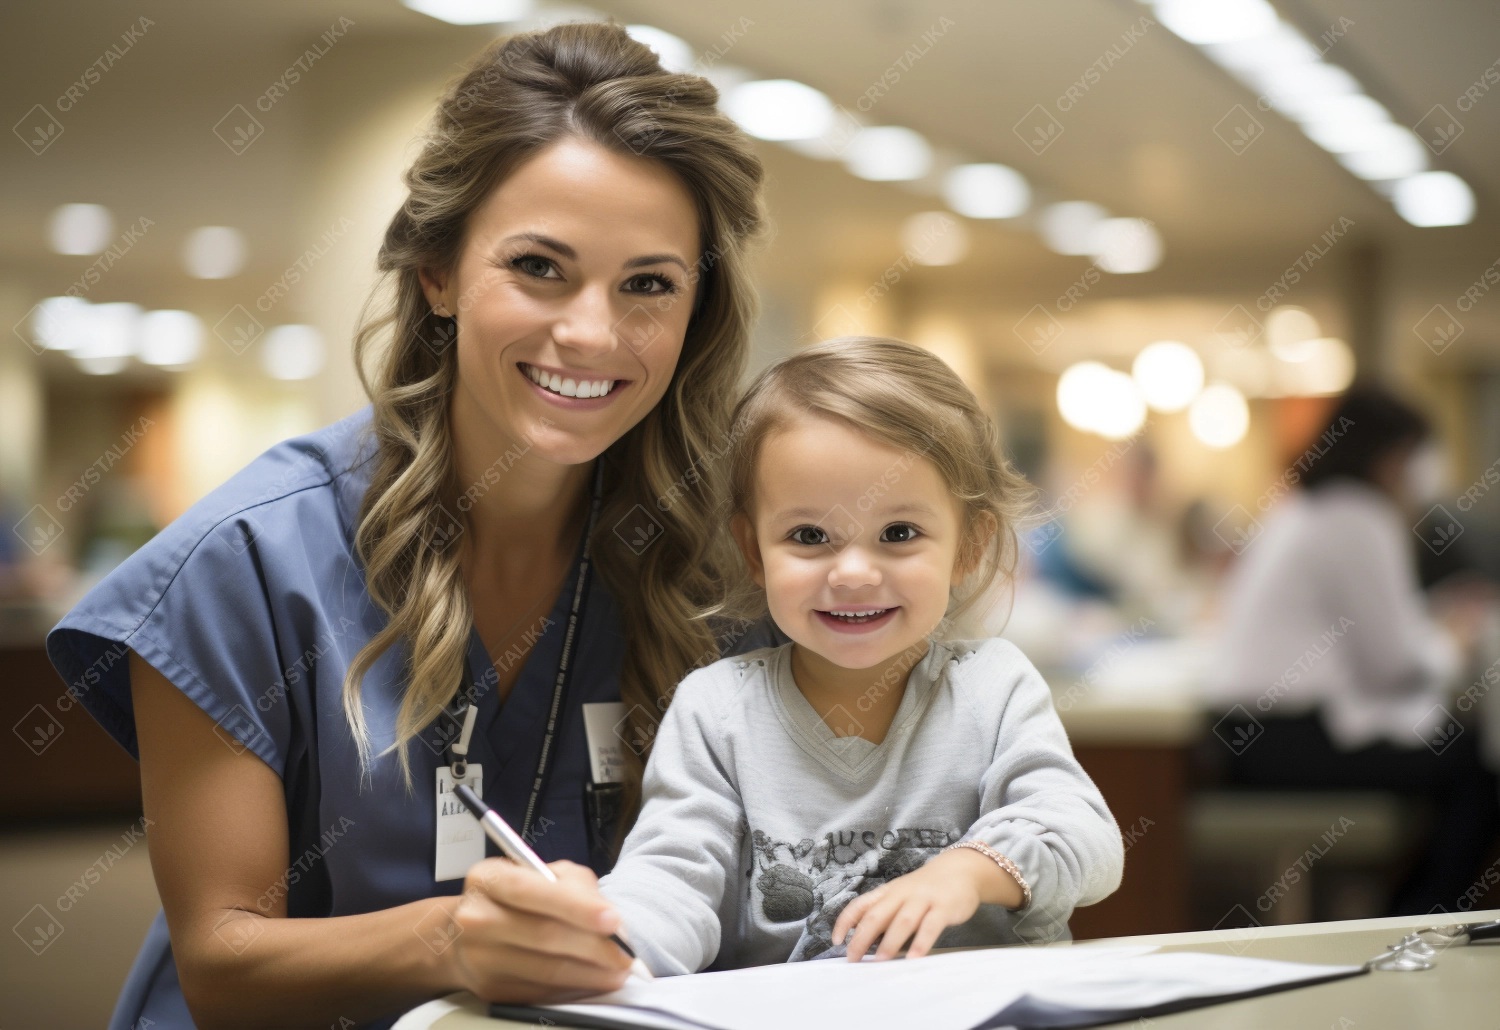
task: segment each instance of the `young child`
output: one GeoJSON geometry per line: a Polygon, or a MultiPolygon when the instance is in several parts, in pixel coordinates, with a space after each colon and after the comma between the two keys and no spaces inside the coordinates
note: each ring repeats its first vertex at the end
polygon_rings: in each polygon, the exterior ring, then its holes
{"type": "Polygon", "coordinates": [[[736,409],[728,458],[732,528],[758,599],[792,643],[719,661],[684,678],[665,713],[644,776],[642,810],[601,890],[618,908],[641,956],[658,975],[813,958],[847,942],[847,957],[856,961],[880,938],[876,957],[921,956],[935,946],[1057,939],[1075,905],[1098,902],[1119,886],[1123,865],[1122,837],[1099,792],[1073,757],[1044,680],[1026,658],[1006,640],[942,641],[936,632],[1013,560],[1014,523],[1028,488],[1002,457],[996,428],[958,377],[936,356],[898,340],[861,337],[828,341],[787,358],[760,375],[736,409]]]}

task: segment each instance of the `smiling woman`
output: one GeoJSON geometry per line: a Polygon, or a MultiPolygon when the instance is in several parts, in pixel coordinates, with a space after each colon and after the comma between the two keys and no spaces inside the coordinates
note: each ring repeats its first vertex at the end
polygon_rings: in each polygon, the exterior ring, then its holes
{"type": "Polygon", "coordinates": [[[641,766],[671,687],[718,648],[711,624],[697,619],[726,567],[713,510],[713,453],[721,451],[755,309],[745,252],[762,232],[761,166],[705,79],[663,72],[654,54],[615,25],[581,24],[498,40],[442,98],[433,131],[406,176],[408,197],[389,225],[378,260],[389,288],[357,333],[354,352],[372,406],[335,425],[276,446],[188,511],[91,591],[48,637],[50,657],[70,683],[112,648],[130,655],[79,699],[139,761],[154,873],[163,904],[114,1013],[111,1027],[387,1025],[412,1003],[465,987],[490,1000],[528,1001],[619,986],[630,962],[609,938],[621,917],[592,887],[632,815],[641,766]],[[484,854],[484,839],[447,818],[455,782],[469,783],[553,864],[558,883],[484,854]],[[595,782],[594,757],[623,751],[623,784],[595,782]],[[700,470],[692,491],[678,486],[687,469],[700,470]]]}

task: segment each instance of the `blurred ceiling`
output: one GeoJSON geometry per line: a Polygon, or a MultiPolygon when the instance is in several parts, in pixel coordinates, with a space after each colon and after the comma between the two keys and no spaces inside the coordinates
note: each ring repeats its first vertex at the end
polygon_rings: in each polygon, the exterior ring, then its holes
{"type": "MultiPolygon", "coordinates": [[[[1326,58],[1350,69],[1398,121],[1412,125],[1439,102],[1463,123],[1463,136],[1432,165],[1457,172],[1474,187],[1480,213],[1469,226],[1434,230],[1409,227],[1372,191],[1185,42],[1149,20],[1150,8],[1133,0],[898,2],[894,0],[762,0],[750,6],[667,0],[598,0],[590,5],[624,21],[653,23],[706,52],[748,18],[721,61],[806,82],[851,108],[896,60],[922,51],[867,114],[877,123],[904,124],[969,158],[1010,163],[1033,181],[1041,200],[1085,199],[1156,222],[1167,243],[1167,260],[1152,274],[1114,277],[1102,293],[1186,290],[1280,271],[1341,216],[1356,223],[1356,238],[1380,243],[1403,275],[1438,277],[1442,297],[1456,295],[1488,264],[1500,220],[1500,88],[1461,113],[1455,101],[1496,60],[1500,5],[1444,0],[1415,4],[1381,0],[1276,0],[1277,9],[1315,41],[1341,23],[1326,58]],[[1240,155],[1215,136],[1214,127],[1237,104],[1255,112],[1266,132],[1240,155]],[[1054,144],[1034,155],[1014,128],[1039,103],[1064,126],[1054,144]],[[1123,52],[1064,112],[1058,98],[1113,46],[1123,52]]],[[[35,102],[49,105],[143,14],[154,23],[65,116],[65,134],[40,157],[15,140],[0,148],[0,263],[23,278],[77,265],[45,252],[42,225],[54,204],[89,200],[112,205],[122,224],[145,212],[162,224],[121,286],[177,260],[168,243],[198,224],[242,224],[271,276],[306,245],[298,204],[317,147],[326,143],[342,114],[397,83],[442,82],[491,35],[490,29],[449,26],[385,0],[266,0],[252,4],[194,0],[84,1],[35,5],[7,10],[0,83],[14,122],[35,102]],[[343,17],[354,25],[285,103],[264,114],[266,138],[243,156],[232,155],[209,130],[234,104],[252,104],[302,50],[343,17]]],[[[766,144],[782,242],[771,278],[878,268],[900,253],[892,228],[905,214],[939,204],[895,185],[862,182],[841,170],[766,144]]],[[[1072,280],[1087,262],[1045,251],[1023,220],[977,227],[975,257],[948,271],[945,286],[965,289],[1072,280]]]]}

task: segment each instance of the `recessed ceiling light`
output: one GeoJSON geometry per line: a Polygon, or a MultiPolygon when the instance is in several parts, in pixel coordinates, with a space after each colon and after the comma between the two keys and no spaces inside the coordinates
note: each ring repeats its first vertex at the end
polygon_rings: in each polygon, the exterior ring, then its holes
{"type": "Polygon", "coordinates": [[[1100,269],[1111,274],[1132,274],[1150,271],[1159,265],[1163,252],[1161,237],[1150,222],[1139,218],[1109,218],[1096,223],[1090,237],[1089,251],[1100,269]]]}
{"type": "Polygon", "coordinates": [[[229,226],[204,226],[192,231],[185,241],[183,249],[183,262],[189,274],[199,279],[221,279],[233,277],[242,269],[246,258],[247,248],[243,234],[229,226]]]}
{"type": "Polygon", "coordinates": [[[1444,170],[1413,175],[1395,183],[1392,200],[1398,214],[1410,224],[1422,227],[1452,226],[1466,224],[1472,220],[1475,209],[1474,193],[1459,176],[1444,170]]]}
{"type": "Polygon", "coordinates": [[[1030,202],[1031,192],[1026,179],[1014,169],[998,164],[977,163],[962,165],[952,169],[944,178],[943,189],[945,200],[955,211],[970,218],[983,219],[1011,218],[1024,213],[1030,202]]]}
{"type": "Polygon", "coordinates": [[[849,171],[858,177],[873,181],[907,181],[922,178],[931,169],[932,151],[925,138],[913,130],[898,126],[879,126],[861,130],[850,142],[844,156],[845,164],[849,171]]]}
{"type": "Polygon", "coordinates": [[[84,311],[80,337],[71,354],[81,369],[90,374],[111,374],[121,371],[136,352],[138,342],[139,306],[133,303],[115,302],[103,304],[91,304],[84,311]]]}
{"type": "Polygon", "coordinates": [[[518,20],[532,13],[534,6],[532,0],[401,0],[402,4],[412,10],[452,24],[461,25],[494,24],[518,20]]]}
{"type": "Polygon", "coordinates": [[[1039,227],[1044,243],[1056,253],[1067,255],[1085,255],[1090,254],[1094,243],[1094,232],[1098,224],[1107,217],[1107,211],[1099,205],[1085,201],[1067,201],[1050,205],[1041,212],[1039,227]]]}
{"type": "Polygon", "coordinates": [[[102,205],[85,203],[63,204],[54,210],[49,221],[49,238],[52,249],[57,253],[71,255],[89,255],[101,253],[107,246],[113,231],[113,219],[110,210],[102,205]]]}
{"type": "Polygon", "coordinates": [[[676,73],[686,73],[692,70],[696,62],[695,55],[691,46],[679,37],[650,25],[635,24],[626,26],[626,32],[633,39],[647,46],[657,54],[660,63],[664,70],[676,73]]]}
{"type": "Polygon", "coordinates": [[[745,82],[728,93],[723,102],[724,111],[752,136],[770,141],[804,140],[822,136],[833,125],[834,113],[832,102],[821,92],[795,80],[772,79],[745,82]]]}
{"type": "Polygon", "coordinates": [[[1155,9],[1163,24],[1185,40],[1197,44],[1224,43],[1255,38],[1267,34],[1276,26],[1278,19],[1275,10],[1264,0],[1158,0],[1155,9]]]}
{"type": "Polygon", "coordinates": [[[146,313],[140,320],[138,357],[143,363],[160,366],[184,366],[194,361],[201,351],[204,334],[203,322],[195,315],[183,310],[156,310],[146,313]]]}
{"type": "Polygon", "coordinates": [[[269,330],[261,347],[261,364],[266,373],[273,378],[281,380],[297,380],[309,378],[322,369],[324,361],[324,344],[320,333],[311,325],[282,325],[269,330]]]}

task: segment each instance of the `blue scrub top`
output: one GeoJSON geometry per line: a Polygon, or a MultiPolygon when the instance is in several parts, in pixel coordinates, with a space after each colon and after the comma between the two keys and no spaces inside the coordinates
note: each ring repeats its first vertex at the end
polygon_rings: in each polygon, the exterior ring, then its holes
{"type": "MultiPolygon", "coordinates": [[[[248,748],[283,779],[291,834],[286,891],[290,917],[349,916],[461,891],[462,879],[434,882],[435,772],[455,728],[446,714],[408,745],[414,790],[406,792],[394,752],[376,759],[361,790],[358,754],[342,708],[342,684],[349,662],[387,620],[369,596],[353,545],[354,527],[376,453],[369,407],[345,420],[273,447],[186,512],[101,581],[47,636],[48,654],[74,696],[119,743],[138,759],[126,654],[133,649],[214,719],[227,746],[248,748]]],[[[497,702],[495,669],[476,630],[471,629],[467,662],[476,679],[478,714],[468,761],[482,764],[484,796],[510,823],[520,825],[535,772],[578,569],[576,562],[504,705],[497,702]]],[[[532,832],[541,858],[589,863],[583,795],[590,768],[580,704],[619,700],[618,671],[624,649],[616,603],[596,575],[591,575],[552,772],[532,832]]],[[[109,1028],[127,1030],[145,1018],[164,1030],[193,1027],[179,986],[163,914],[158,912],[120,997],[109,1028]]],[[[391,743],[403,689],[401,647],[386,652],[363,679],[362,699],[376,754],[391,743]]],[[[734,643],[736,653],[768,643],[759,629],[734,643]]]]}

